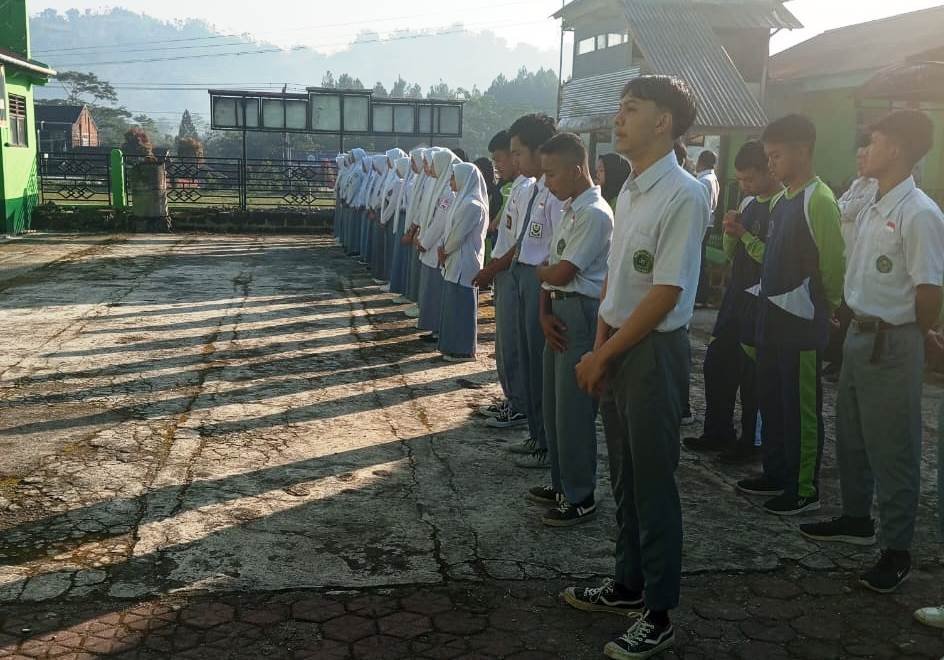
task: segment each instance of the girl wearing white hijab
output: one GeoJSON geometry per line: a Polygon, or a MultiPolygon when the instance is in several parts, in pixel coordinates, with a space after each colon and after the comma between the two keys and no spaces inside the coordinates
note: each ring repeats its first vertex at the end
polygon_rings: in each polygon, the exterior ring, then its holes
{"type": "Polygon", "coordinates": [[[428,199],[432,195],[436,180],[431,174],[432,170],[432,158],[439,148],[428,148],[423,151],[422,167],[425,176],[422,190],[408,217],[411,227],[411,236],[413,247],[413,254],[410,265],[410,285],[409,296],[416,304],[404,312],[409,318],[417,318],[419,314],[419,308],[422,268],[418,241],[417,239],[420,228],[425,221],[424,216],[428,206],[428,199]]]}
{"type": "Polygon", "coordinates": [[[383,215],[389,216],[387,223],[390,228],[390,291],[401,295],[405,292],[406,276],[406,246],[400,242],[403,235],[405,218],[405,208],[413,182],[413,172],[411,168],[411,158],[407,157],[398,158],[395,165],[397,181],[391,194],[392,202],[385,207],[383,215]]]}
{"type": "Polygon", "coordinates": [[[346,154],[339,154],[336,158],[336,170],[334,186],[335,208],[332,230],[336,245],[339,243],[339,235],[341,223],[341,217],[343,209],[341,202],[341,189],[346,168],[346,154]]]}
{"type": "Polygon", "coordinates": [[[355,252],[354,247],[354,241],[360,214],[358,204],[366,175],[366,171],[364,167],[364,162],[367,158],[367,154],[363,149],[355,148],[352,152],[350,171],[346,181],[345,190],[345,200],[347,207],[344,223],[342,240],[346,254],[351,255],[355,252]]]}
{"type": "Polygon", "coordinates": [[[417,327],[430,333],[422,337],[426,341],[437,340],[441,322],[443,277],[440,270],[438,249],[444,233],[447,215],[455,196],[451,188],[452,165],[460,161],[449,149],[443,149],[434,153],[431,174],[435,179],[430,196],[429,210],[420,226],[417,238],[422,266],[419,309],[420,313],[417,327]]]}
{"type": "Polygon", "coordinates": [[[365,265],[370,265],[373,241],[373,227],[379,207],[379,189],[386,174],[386,156],[382,154],[371,156],[371,183],[368,189],[365,205],[367,212],[365,216],[365,222],[362,227],[362,232],[360,246],[360,262],[365,265]]]}
{"type": "MultiPolygon", "coordinates": [[[[390,235],[389,213],[385,214],[385,209],[396,199],[392,199],[394,188],[399,186],[400,180],[396,172],[396,161],[407,154],[397,147],[386,152],[386,163],[387,167],[386,176],[382,185],[379,200],[379,207],[377,219],[377,229],[375,257],[374,265],[376,278],[384,282],[389,282],[391,258],[392,239],[390,235]]],[[[385,286],[383,291],[389,291],[389,287],[385,286]]]]}
{"type": "Polygon", "coordinates": [[[439,349],[447,362],[469,362],[475,359],[477,340],[478,289],[472,283],[483,266],[485,238],[490,218],[487,186],[478,168],[470,163],[454,164],[451,180],[451,186],[456,195],[446,219],[444,234],[438,249],[438,257],[443,266],[444,281],[439,349]]]}
{"type": "Polygon", "coordinates": [[[363,228],[367,214],[367,203],[370,190],[370,186],[373,181],[372,176],[372,159],[365,153],[361,161],[361,170],[362,174],[359,179],[360,183],[354,201],[355,211],[350,239],[349,255],[354,256],[360,256],[363,228]]]}
{"type": "Polygon", "coordinates": [[[416,226],[414,220],[419,202],[425,192],[428,177],[424,164],[425,148],[417,147],[410,153],[411,171],[413,177],[405,210],[404,224],[401,241],[404,256],[405,282],[403,295],[394,300],[398,303],[416,302],[417,298],[415,294],[417,289],[414,285],[414,263],[418,263],[418,254],[415,248],[414,242],[416,226]]]}

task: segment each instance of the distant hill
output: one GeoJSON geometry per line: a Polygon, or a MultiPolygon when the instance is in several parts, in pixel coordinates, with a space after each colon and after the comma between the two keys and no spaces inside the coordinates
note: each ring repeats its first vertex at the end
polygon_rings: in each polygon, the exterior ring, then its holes
{"type": "MultiPolygon", "coordinates": [[[[360,79],[367,88],[380,81],[389,89],[399,76],[422,87],[424,92],[442,80],[453,88],[487,88],[498,75],[514,78],[519,69],[557,68],[557,50],[541,51],[529,45],[511,46],[491,33],[457,33],[429,36],[399,33],[398,38],[378,42],[375,33],[363,32],[350,48],[327,56],[309,49],[281,50],[275,46],[246,37],[224,38],[213,27],[200,20],[165,21],[118,8],[98,13],[73,10],[63,14],[47,9],[30,19],[34,56],[59,70],[91,71],[115,86],[120,103],[136,113],[142,111],[160,119],[163,112],[181,112],[186,108],[205,115],[209,104],[205,89],[196,85],[224,87],[258,87],[262,83],[318,85],[328,70],[336,76],[346,73],[360,79]],[[223,52],[274,50],[270,53],[218,56],[223,52]],[[145,87],[172,85],[196,89],[149,89],[145,87]],[[102,50],[76,50],[92,46],[102,50]],[[94,64],[117,61],[121,64],[94,64]]],[[[38,94],[45,98],[62,97],[62,88],[53,83],[38,94]]]]}

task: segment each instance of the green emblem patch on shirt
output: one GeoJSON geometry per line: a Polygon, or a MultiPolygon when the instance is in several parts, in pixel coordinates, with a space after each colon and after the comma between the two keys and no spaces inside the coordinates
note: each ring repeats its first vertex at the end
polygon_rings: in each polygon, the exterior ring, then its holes
{"type": "Polygon", "coordinates": [[[877,270],[881,273],[886,274],[890,273],[893,269],[893,261],[889,257],[885,255],[881,255],[876,262],[876,266],[877,270]]]}
{"type": "Polygon", "coordinates": [[[653,256],[648,250],[637,250],[633,256],[633,265],[635,270],[640,273],[647,274],[651,273],[653,269],[653,256]]]}
{"type": "Polygon", "coordinates": [[[562,256],[566,247],[566,243],[565,239],[560,239],[557,245],[557,252],[558,256],[562,256]]]}

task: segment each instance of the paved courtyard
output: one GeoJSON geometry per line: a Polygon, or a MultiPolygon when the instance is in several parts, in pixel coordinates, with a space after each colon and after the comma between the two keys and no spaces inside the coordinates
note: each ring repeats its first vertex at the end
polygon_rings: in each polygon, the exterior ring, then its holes
{"type": "MultiPolygon", "coordinates": [[[[588,584],[612,573],[612,513],[604,444],[600,442],[600,516],[589,525],[567,530],[546,529],[523,494],[543,476],[514,468],[504,449],[525,432],[493,432],[476,419],[473,409],[496,394],[491,301],[484,295],[478,362],[446,365],[422,342],[401,309],[325,237],[137,236],[38,236],[0,245],[0,657],[257,658],[600,658],[603,644],[629,624],[619,617],[586,615],[563,606],[556,595],[567,584],[588,584]]],[[[911,622],[913,608],[944,601],[944,565],[934,532],[937,407],[944,389],[932,379],[925,393],[925,474],[914,575],[898,595],[879,597],[856,586],[857,570],[874,559],[876,550],[808,543],[795,532],[797,522],[765,515],[757,501],[734,494],[733,483],[747,473],[683,450],[678,476],[685,515],[685,573],[676,658],[749,658],[944,657],[944,636],[911,622]]],[[[823,471],[825,516],[837,513],[838,495],[832,440],[832,389],[827,385],[828,443],[823,471]]],[[[699,366],[710,314],[700,312],[692,339],[699,366]]],[[[696,411],[703,406],[698,368],[691,393],[696,411]]]]}

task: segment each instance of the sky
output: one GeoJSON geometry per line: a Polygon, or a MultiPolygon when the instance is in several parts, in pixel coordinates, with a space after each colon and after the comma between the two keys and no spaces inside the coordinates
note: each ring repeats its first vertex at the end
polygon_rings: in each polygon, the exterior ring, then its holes
{"type": "MultiPolygon", "coordinates": [[[[283,46],[305,45],[327,52],[343,49],[360,30],[374,30],[384,35],[400,29],[444,29],[460,21],[473,31],[488,29],[512,43],[524,42],[545,50],[558,50],[560,42],[559,22],[548,17],[561,7],[561,0],[418,0],[268,0],[264,2],[240,2],[233,0],[166,0],[156,3],[151,0],[121,0],[113,3],[79,0],[31,0],[32,11],[51,8],[64,12],[69,9],[100,10],[118,6],[164,19],[202,18],[225,32],[244,33],[283,46]]],[[[807,28],[775,35],[772,47],[775,52],[816,35],[825,30],[905,12],[944,4],[941,0],[792,0],[786,4],[807,28]]]]}

